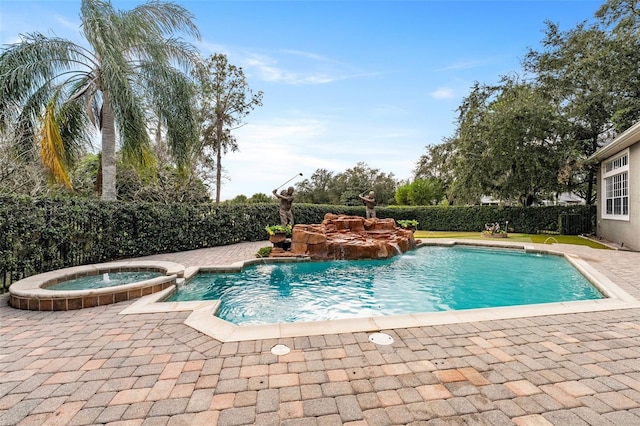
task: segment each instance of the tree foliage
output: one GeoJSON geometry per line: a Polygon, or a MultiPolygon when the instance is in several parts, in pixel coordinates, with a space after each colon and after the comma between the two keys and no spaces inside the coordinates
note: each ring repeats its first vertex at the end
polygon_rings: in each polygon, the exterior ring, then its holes
{"type": "Polygon", "coordinates": [[[450,203],[472,203],[485,194],[503,200],[516,200],[526,206],[542,198],[553,198],[558,192],[569,191],[581,194],[588,204],[593,203],[596,168],[586,160],[601,146],[640,119],[640,14],[637,0],[609,0],[596,12],[596,21],[590,24],[584,22],[565,32],[554,23],[547,22],[541,50],[528,50],[522,64],[527,80],[507,75],[496,85],[476,83],[460,104],[456,133],[439,145],[427,146],[427,153],[419,159],[414,177],[438,177],[442,183],[450,203]]]}
{"type": "Polygon", "coordinates": [[[447,204],[454,204],[456,195],[452,190],[452,186],[455,178],[455,171],[454,167],[455,161],[455,157],[457,150],[455,138],[448,138],[439,144],[431,144],[426,147],[426,153],[420,156],[416,164],[413,174],[414,180],[427,179],[436,179],[439,183],[443,192],[443,195],[446,199],[447,204]]]}
{"type": "Polygon", "coordinates": [[[565,162],[565,156],[572,153],[571,147],[563,143],[564,124],[552,101],[535,85],[505,78],[501,85],[492,87],[477,85],[460,110],[456,158],[454,165],[456,172],[455,186],[460,193],[477,197],[487,195],[504,200],[516,200],[526,206],[542,198],[547,198],[562,189],[558,181],[558,175],[565,162]]]}
{"type": "Polygon", "coordinates": [[[274,202],[273,197],[268,196],[267,194],[261,193],[254,193],[247,201],[247,202],[252,203],[263,203],[274,202]]]}
{"type": "Polygon", "coordinates": [[[164,125],[168,142],[180,166],[189,160],[183,155],[190,150],[184,147],[196,140],[196,129],[192,109],[192,87],[185,73],[197,57],[196,48],[174,36],[179,33],[200,37],[192,16],[186,9],[174,3],[154,0],[127,11],[115,10],[109,0],[82,0],[80,12],[81,26],[88,48],[65,39],[35,33],[22,35],[19,43],[9,45],[0,57],[0,130],[19,152],[31,152],[40,140],[43,162],[54,178],[69,184],[65,176],[71,160],[90,142],[92,126],[101,134],[102,164],[102,199],[116,200],[116,149],[118,139],[122,141],[121,152],[126,162],[142,169],[155,165],[150,149],[147,124],[150,116],[156,116],[164,125]]]}
{"type": "Polygon", "coordinates": [[[325,169],[318,169],[311,175],[310,179],[306,179],[296,184],[296,201],[317,204],[332,204],[332,195],[330,191],[332,187],[333,173],[325,169]]]}
{"type": "Polygon", "coordinates": [[[305,179],[301,182],[296,184],[296,202],[300,202],[320,204],[335,204],[351,206],[358,206],[363,204],[358,195],[364,192],[374,191],[377,204],[382,205],[394,204],[395,198],[395,192],[398,184],[392,173],[385,173],[377,169],[370,168],[366,163],[359,162],[356,166],[336,174],[325,169],[319,169],[314,172],[310,179],[305,179]]]}
{"type": "Polygon", "coordinates": [[[411,190],[408,195],[409,205],[436,205],[441,201],[444,195],[443,189],[441,183],[438,179],[433,178],[429,179],[420,179],[416,180],[411,183],[411,190]]]}
{"type": "Polygon", "coordinates": [[[398,187],[395,196],[396,203],[399,205],[409,205],[413,206],[424,205],[437,205],[442,201],[445,195],[443,185],[439,179],[431,177],[432,178],[417,179],[410,183],[398,187]]]}
{"type": "Polygon", "coordinates": [[[243,124],[243,119],[257,106],[261,106],[263,92],[253,93],[248,84],[242,68],[229,63],[225,54],[214,54],[199,67],[196,73],[198,84],[198,117],[200,125],[200,144],[196,155],[204,168],[215,167],[216,171],[215,183],[216,203],[220,202],[220,196],[222,180],[222,154],[238,151],[238,144],[231,132],[243,124]]]}
{"type": "Polygon", "coordinates": [[[35,196],[40,195],[51,188],[51,185],[47,185],[47,178],[42,168],[41,164],[30,160],[27,153],[21,153],[4,140],[0,139],[0,194],[5,195],[15,194],[35,196]]]}
{"type": "Polygon", "coordinates": [[[230,200],[226,201],[226,203],[235,204],[245,204],[250,203],[248,204],[269,203],[274,203],[277,201],[273,198],[263,193],[254,193],[250,198],[245,195],[239,195],[230,200]]]}
{"type": "Polygon", "coordinates": [[[596,171],[593,164],[584,163],[597,149],[640,119],[640,21],[637,8],[637,1],[610,0],[603,5],[596,14],[598,20],[590,25],[582,23],[567,31],[561,31],[556,24],[548,22],[542,51],[528,51],[523,64],[525,70],[534,74],[541,88],[553,97],[562,115],[572,126],[564,136],[576,144],[574,167],[569,172],[573,185],[580,186],[588,203],[593,202],[595,195],[594,187],[596,171]]]}

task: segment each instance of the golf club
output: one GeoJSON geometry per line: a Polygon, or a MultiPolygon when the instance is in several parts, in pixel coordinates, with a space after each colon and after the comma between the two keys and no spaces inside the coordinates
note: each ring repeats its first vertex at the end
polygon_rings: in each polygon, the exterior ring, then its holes
{"type": "Polygon", "coordinates": [[[303,176],[303,174],[301,173],[299,173],[293,176],[293,177],[282,184],[278,187],[275,189],[277,190],[288,183],[292,180],[299,176],[303,176]]]}

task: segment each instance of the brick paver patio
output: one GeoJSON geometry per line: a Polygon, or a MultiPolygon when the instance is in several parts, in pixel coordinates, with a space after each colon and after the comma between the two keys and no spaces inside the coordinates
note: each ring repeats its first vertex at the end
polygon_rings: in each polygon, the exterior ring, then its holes
{"type": "MultiPolygon", "coordinates": [[[[76,311],[60,312],[36,312],[11,309],[4,294],[0,299],[0,425],[8,425],[349,425],[617,425],[640,425],[640,309],[630,309],[388,330],[395,340],[392,346],[379,346],[369,342],[367,332],[223,343],[182,324],[190,312],[120,315],[133,301],[76,311]],[[287,344],[293,351],[281,357],[269,351],[277,343],[287,344]]],[[[629,294],[640,299],[640,253],[569,247],[629,294]]],[[[226,264],[251,257],[264,243],[244,243],[238,245],[151,257],[188,265],[226,264]]]]}

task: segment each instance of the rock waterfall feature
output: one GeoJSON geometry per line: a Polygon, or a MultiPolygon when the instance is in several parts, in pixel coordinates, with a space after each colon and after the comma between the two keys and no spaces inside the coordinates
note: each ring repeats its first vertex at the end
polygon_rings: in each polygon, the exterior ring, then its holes
{"type": "Polygon", "coordinates": [[[390,258],[416,248],[416,242],[412,231],[403,229],[397,226],[393,218],[379,219],[374,218],[366,219],[360,216],[338,215],[328,213],[321,224],[298,224],[294,226],[292,234],[290,251],[274,250],[271,255],[275,257],[288,256],[307,256],[314,260],[337,260],[378,259],[390,258]]]}

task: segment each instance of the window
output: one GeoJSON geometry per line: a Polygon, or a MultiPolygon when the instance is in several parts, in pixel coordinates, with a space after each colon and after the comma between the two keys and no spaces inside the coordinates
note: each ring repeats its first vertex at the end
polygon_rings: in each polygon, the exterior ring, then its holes
{"type": "Polygon", "coordinates": [[[602,184],[604,201],[603,206],[602,217],[608,219],[629,220],[629,151],[627,150],[620,155],[602,164],[602,184]]]}

